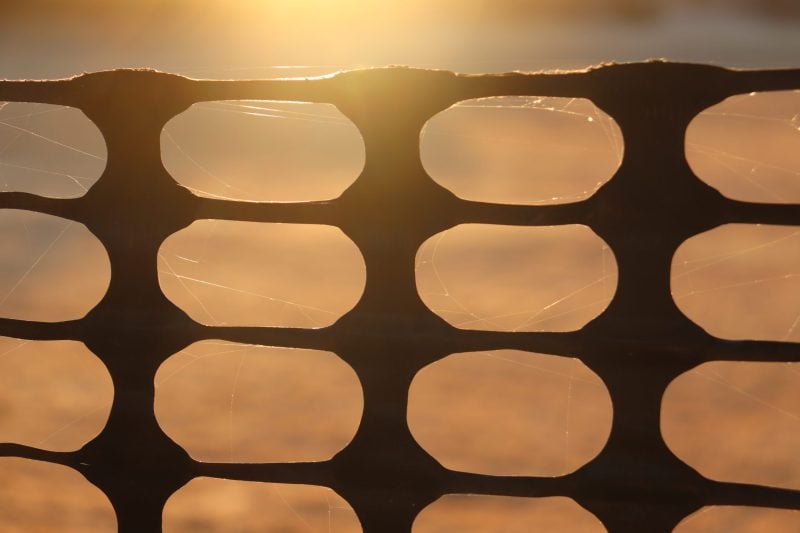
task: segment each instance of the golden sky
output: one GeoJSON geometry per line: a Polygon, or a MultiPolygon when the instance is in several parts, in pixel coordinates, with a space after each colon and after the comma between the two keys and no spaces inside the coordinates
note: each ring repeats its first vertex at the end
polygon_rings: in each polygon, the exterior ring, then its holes
{"type": "Polygon", "coordinates": [[[796,66],[800,43],[797,26],[800,4],[794,0],[393,0],[380,1],[354,0],[74,0],[29,0],[4,6],[0,27],[0,78],[52,78],[117,67],[151,67],[198,77],[286,77],[271,67],[309,65],[316,68],[295,71],[298,76],[319,74],[343,68],[396,64],[449,69],[464,72],[490,72],[583,67],[605,61],[627,61],[660,58],[747,67],[796,66]]]}

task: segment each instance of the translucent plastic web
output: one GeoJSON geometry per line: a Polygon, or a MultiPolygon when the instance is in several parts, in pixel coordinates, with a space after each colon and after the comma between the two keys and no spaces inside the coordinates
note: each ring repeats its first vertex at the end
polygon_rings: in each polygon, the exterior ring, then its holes
{"type": "MultiPolygon", "coordinates": [[[[76,189],[52,195],[18,189],[0,195],[2,209],[51,215],[67,222],[26,263],[0,298],[11,301],[79,223],[104,246],[112,277],[106,292],[87,313],[55,321],[28,316],[0,318],[0,334],[23,341],[80,340],[104,363],[114,382],[114,400],[105,429],[77,451],[57,452],[19,444],[0,444],[0,455],[70,466],[110,499],[121,533],[170,530],[190,507],[203,514],[212,504],[177,505],[191,496],[214,502],[213,494],[260,495],[270,514],[283,514],[301,531],[406,533],[433,508],[471,494],[493,506],[554,499],[584,511],[585,523],[615,533],[639,532],[644,515],[652,532],[667,532],[704,505],[800,509],[797,489],[708,479],[669,450],[661,431],[661,400],[672,381],[711,360],[777,364],[796,375],[798,320],[796,301],[780,306],[781,328],[731,342],[705,322],[704,296],[735,288],[796,281],[798,266],[769,260],[758,278],[740,279],[735,266],[714,277],[708,272],[777,249],[797,246],[798,199],[757,176],[742,180],[771,195],[744,201],[706,182],[685,155],[693,149],[742,178],[739,164],[775,170],[790,188],[798,173],[790,167],[683,138],[699,113],[739,93],[798,90],[800,71],[733,71],[707,66],[654,62],[601,67],[583,72],[471,76],[402,68],[370,69],[305,80],[203,81],[150,71],[111,71],[58,82],[0,82],[0,101],[68,106],[80,111],[102,134],[108,154],[72,139],[46,133],[29,122],[49,114],[0,105],[0,162],[67,183],[76,189]],[[408,391],[415,374],[453,354],[485,353],[479,358],[536,375],[549,371],[509,361],[501,349],[574,358],[552,376],[562,381],[552,444],[562,472],[576,457],[580,391],[589,390],[579,362],[605,383],[614,411],[609,440],[593,460],[562,476],[494,475],[450,470],[428,454],[408,429],[408,391]],[[432,175],[421,160],[420,136],[429,121],[461,101],[481,112],[497,97],[513,98],[505,110],[566,119],[587,127],[612,156],[606,181],[595,179],[580,191],[517,204],[460,196],[432,175]],[[274,201],[257,197],[169,129],[191,105],[210,116],[239,115],[249,121],[311,125],[360,134],[347,145],[362,157],[347,165],[337,159],[339,187],[303,202],[310,187],[274,201]],[[360,390],[363,409],[347,440],[326,459],[235,462],[247,387],[254,385],[255,365],[293,355],[310,379],[321,360],[340,365],[360,390]],[[221,229],[232,223],[281,227],[326,227],[344,250],[354,251],[346,263],[327,255],[305,262],[320,268],[320,279],[347,293],[343,305],[291,295],[284,285],[260,285],[278,277],[263,274],[290,254],[267,255],[299,242],[298,251],[317,248],[308,235],[267,242],[265,255],[248,255],[264,268],[253,285],[243,277],[198,273],[215,259],[248,248],[247,238],[218,239],[221,229]],[[203,461],[169,434],[153,400],[203,366],[224,360],[221,441],[214,459],[203,461]],[[527,264],[546,270],[521,275],[523,288],[547,279],[538,294],[521,297],[510,271],[472,273],[515,308],[507,309],[450,279],[466,275],[457,265],[481,263],[474,246],[456,250],[460,231],[487,231],[480,244],[495,250],[505,245],[491,231],[511,231],[534,258],[517,256],[509,245],[507,268],[527,264]],[[86,173],[48,169],[7,159],[20,139],[66,152],[102,177],[92,185],[86,173]],[[746,245],[719,244],[710,253],[676,254],[721,226],[775,227],[780,235],[755,234],[746,245]],[[274,323],[239,322],[212,304],[242,296],[246,303],[238,317],[278,317],[274,323]],[[551,229],[582,231],[586,241],[577,251],[563,250],[565,239],[540,240],[551,229]],[[169,168],[173,162],[221,192],[179,183],[169,168]],[[584,269],[572,287],[544,276],[576,263],[584,269]],[[287,101],[335,106],[339,114],[326,115],[287,101]],[[337,278],[339,272],[361,268],[361,277],[337,278]],[[577,107],[591,101],[604,115],[577,107]],[[294,490],[315,485],[316,497],[294,490]],[[206,224],[208,232],[197,237],[190,232],[206,224]],[[192,249],[176,246],[191,237],[192,249]]],[[[700,368],[693,373],[794,423],[798,413],[714,370],[700,368]]],[[[310,429],[326,422],[322,409],[337,407],[329,400],[316,407],[310,429]]],[[[795,115],[766,121],[797,132],[795,115]]],[[[262,181],[291,181],[284,173],[265,168],[262,181]]],[[[762,121],[730,112],[724,119],[762,121]]],[[[295,262],[287,270],[305,272],[295,262]]],[[[501,145],[506,137],[488,135],[501,145]]]]}

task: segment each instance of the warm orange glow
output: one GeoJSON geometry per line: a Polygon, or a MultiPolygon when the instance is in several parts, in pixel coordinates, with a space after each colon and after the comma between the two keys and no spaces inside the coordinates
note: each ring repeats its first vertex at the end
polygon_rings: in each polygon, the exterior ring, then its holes
{"type": "MultiPolygon", "coordinates": [[[[741,67],[796,66],[800,41],[794,2],[734,2],[719,2],[712,12],[702,0],[586,2],[582,0],[29,0],[2,6],[0,78],[55,78],[119,67],[149,67],[197,78],[272,78],[317,76],[352,68],[396,64],[474,72],[582,68],[595,63],[660,57],[741,67]]],[[[210,342],[176,351],[153,377],[158,390],[154,403],[163,431],[201,460],[220,462],[322,460],[342,449],[356,433],[364,404],[357,374],[332,352],[210,342]]],[[[413,435],[447,467],[468,471],[562,475],[592,459],[605,443],[613,411],[605,383],[578,359],[503,351],[451,355],[427,366],[415,380],[407,406],[413,435]],[[549,436],[549,447],[531,463],[531,449],[549,436]],[[550,407],[530,414],[530,404],[550,407]]],[[[212,327],[236,324],[301,328],[327,327],[356,306],[370,273],[354,243],[336,227],[204,220],[166,238],[151,267],[159,272],[163,294],[196,321],[212,327]]],[[[613,249],[586,226],[560,226],[535,239],[513,226],[472,225],[445,229],[420,241],[415,272],[418,294],[434,313],[463,330],[576,331],[602,313],[614,296],[618,276],[613,249]]],[[[465,102],[434,117],[421,133],[421,161],[433,180],[463,199],[520,205],[563,204],[586,200],[612,180],[625,152],[618,126],[588,100],[530,97],[465,102]]],[[[237,101],[204,103],[169,121],[162,137],[162,162],[178,183],[199,196],[260,202],[333,200],[356,181],[365,164],[364,144],[355,125],[329,104],[237,101]]],[[[668,445],[693,468],[712,477],[799,489],[799,365],[727,363],[698,366],[675,380],[666,391],[660,422],[668,445]]],[[[800,233],[791,227],[732,224],[689,238],[676,249],[672,266],[672,298],[688,318],[718,337],[797,342],[800,337],[797,297],[800,233]]],[[[105,367],[78,341],[36,342],[1,337],[0,350],[0,439],[43,449],[75,450],[103,429],[114,391],[105,367]]],[[[800,91],[738,96],[698,115],[686,137],[686,155],[694,173],[726,196],[748,202],[797,203],[800,193],[800,91]]],[[[81,317],[102,298],[110,279],[106,252],[84,226],[8,208],[0,214],[0,317],[56,321],[81,317]]],[[[91,190],[106,165],[105,143],[79,111],[51,106],[0,103],[0,188],[52,198],[77,198],[91,190]]],[[[212,526],[289,529],[310,524],[322,531],[359,532],[358,519],[350,505],[327,488],[198,478],[174,494],[165,508],[165,530],[177,532],[212,526]]],[[[76,472],[54,464],[4,457],[0,462],[0,530],[14,532],[74,530],[107,533],[116,527],[108,499],[76,472]]],[[[569,499],[449,495],[422,509],[413,531],[495,531],[511,522],[531,529],[601,531],[600,522],[569,499]]],[[[738,523],[744,531],[776,531],[798,519],[787,511],[717,508],[688,517],[676,531],[728,531],[718,524],[738,523]]]]}

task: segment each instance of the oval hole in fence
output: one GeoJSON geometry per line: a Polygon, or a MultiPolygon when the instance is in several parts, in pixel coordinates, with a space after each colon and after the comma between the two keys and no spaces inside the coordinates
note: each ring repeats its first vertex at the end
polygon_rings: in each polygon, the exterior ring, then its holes
{"type": "Polygon", "coordinates": [[[327,460],[349,443],[357,431],[363,408],[363,395],[359,380],[353,369],[332,352],[238,344],[221,341],[201,341],[172,356],[163,363],[156,374],[155,412],[158,422],[165,432],[199,462],[250,463],[320,461],[327,460]]]}
{"type": "Polygon", "coordinates": [[[800,203],[800,90],[755,93],[735,95],[703,111],[692,120],[687,129],[685,139],[685,152],[688,163],[698,177],[727,197],[741,201],[772,203],[800,203]]]}
{"type": "Polygon", "coordinates": [[[73,198],[83,196],[100,177],[106,167],[107,153],[105,141],[95,124],[79,110],[71,107],[39,103],[17,102],[0,102],[0,192],[25,192],[51,198],[73,198]]]}
{"type": "Polygon", "coordinates": [[[74,341],[30,341],[0,336],[0,441],[20,444],[53,451],[74,451],[98,435],[105,425],[111,408],[114,389],[110,374],[102,362],[82,343],[74,341]]]}
{"type": "Polygon", "coordinates": [[[358,177],[365,164],[365,149],[359,130],[332,104],[268,101],[214,101],[195,104],[166,124],[161,135],[161,150],[164,166],[177,182],[199,196],[214,198],[262,202],[278,202],[324,200],[336,198],[358,177]]]}
{"type": "Polygon", "coordinates": [[[491,475],[559,476],[575,471],[600,453],[609,436],[612,416],[611,399],[603,381],[578,359],[512,350],[453,354],[424,368],[412,380],[408,402],[408,423],[415,440],[445,467],[451,470],[491,475]]]}
{"type": "Polygon", "coordinates": [[[716,337],[737,340],[800,341],[800,324],[798,298],[800,291],[800,226],[727,224],[695,236],[682,243],[675,253],[672,261],[671,288],[673,298],[679,309],[691,320],[716,337]]]}
{"type": "Polygon", "coordinates": [[[82,318],[102,299],[110,284],[110,262],[105,249],[99,240],[81,223],[37,212],[8,209],[1,209],[0,214],[0,317],[35,321],[54,322],[82,318]]]}
{"type": "Polygon", "coordinates": [[[411,533],[434,533],[449,532],[470,533],[519,532],[603,533],[607,530],[597,518],[570,498],[560,497],[525,498],[466,494],[466,495],[447,494],[422,510],[414,521],[411,533]]]}
{"type": "Polygon", "coordinates": [[[365,263],[357,246],[337,227],[318,225],[239,222],[220,220],[200,220],[166,239],[159,250],[158,261],[159,282],[164,295],[198,322],[213,326],[266,326],[312,328],[328,326],[354,307],[363,292],[366,280],[365,263]]]}
{"type": "Polygon", "coordinates": [[[416,258],[416,284],[419,295],[428,308],[454,326],[461,329],[504,331],[573,331],[581,328],[597,316],[608,306],[616,290],[617,268],[613,252],[591,229],[582,225],[535,227],[463,224],[431,237],[419,248],[416,258]]]}
{"type": "Polygon", "coordinates": [[[621,163],[623,151],[622,134],[615,121],[587,99],[575,98],[519,96],[503,96],[463,101],[431,118],[423,128],[420,139],[422,164],[433,179],[463,199],[504,204],[563,204],[586,199],[613,176],[621,163]]]}
{"type": "Polygon", "coordinates": [[[664,392],[661,413],[661,431],[668,446],[682,460],[710,479],[800,489],[800,459],[796,451],[800,448],[800,363],[710,362],[699,366],[675,379],[664,392]]]}
{"type": "Polygon", "coordinates": [[[794,533],[800,530],[800,514],[797,510],[740,506],[707,506],[688,516],[673,529],[673,533],[794,533]]]}
{"type": "Polygon", "coordinates": [[[362,533],[360,522],[349,503],[328,487],[306,485],[250,482],[200,477],[192,480],[169,498],[164,506],[162,523],[164,533],[184,533],[204,531],[248,531],[283,532],[328,531],[338,533],[362,533]]]}
{"type": "Polygon", "coordinates": [[[0,462],[0,520],[4,531],[15,533],[33,532],[117,533],[117,520],[113,507],[105,494],[75,470],[62,465],[13,457],[1,457],[0,462]]]}

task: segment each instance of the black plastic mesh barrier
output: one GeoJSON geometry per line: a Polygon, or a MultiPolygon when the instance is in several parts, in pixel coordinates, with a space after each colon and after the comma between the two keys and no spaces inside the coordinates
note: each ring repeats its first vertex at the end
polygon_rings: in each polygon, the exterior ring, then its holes
{"type": "Polygon", "coordinates": [[[77,469],[107,494],[116,509],[120,532],[159,532],[165,499],[195,476],[330,486],[354,507],[366,533],[408,532],[418,511],[441,495],[451,493],[571,497],[602,520],[609,532],[666,532],[702,505],[748,505],[800,509],[800,491],[708,481],[669,452],[659,431],[660,402],[665,387],[677,375],[710,360],[800,361],[798,344],[774,342],[733,342],[713,338],[678,312],[670,294],[670,261],[677,246],[689,237],[727,222],[800,225],[800,205],[768,205],[729,200],[694,176],[684,157],[684,132],[689,121],[702,110],[733,94],[800,88],[800,70],[736,72],[709,66],[657,62],[608,66],[574,73],[461,76],[447,72],[394,68],[353,71],[313,80],[197,81],[158,72],[126,70],[88,74],[70,80],[35,82],[0,82],[0,100],[52,103],[78,107],[97,124],[108,145],[108,166],[102,177],[82,199],[53,200],[22,193],[0,193],[0,207],[44,212],[82,222],[103,242],[111,258],[112,280],[105,298],[84,319],[56,324],[0,319],[0,335],[29,339],[72,339],[82,341],[107,364],[115,385],[114,404],[105,431],[79,451],[61,454],[10,444],[0,445],[0,455],[41,459],[77,469]],[[415,443],[406,424],[407,390],[418,369],[451,353],[505,348],[577,356],[603,379],[613,400],[614,416],[610,440],[600,456],[575,472],[559,478],[499,477],[454,472],[444,469],[415,443]],[[235,342],[330,350],[354,367],[363,385],[365,405],[361,427],[351,444],[328,462],[295,464],[211,464],[195,462],[160,430],[153,413],[154,373],[163,360],[193,342],[213,338],[235,342]],[[332,326],[316,330],[199,326],[166,299],[159,288],[156,269],[157,249],[166,237],[200,218],[336,225],[359,246],[367,266],[366,291],[356,307],[332,326]],[[414,253],[429,236],[460,223],[531,225],[587,224],[613,249],[619,269],[618,290],[609,308],[581,331],[566,333],[513,333],[466,331],[453,328],[424,306],[415,288],[414,253]],[[505,94],[588,98],[617,121],[625,140],[624,161],[615,176],[592,197],[579,203],[551,206],[506,206],[460,200],[436,183],[424,172],[419,155],[419,130],[432,115],[461,100],[505,94]],[[163,124],[195,102],[242,99],[334,103],[360,130],[366,146],[366,165],[359,179],[336,201],[290,204],[261,204],[198,198],[176,184],[161,165],[160,136],[163,124]]]}

